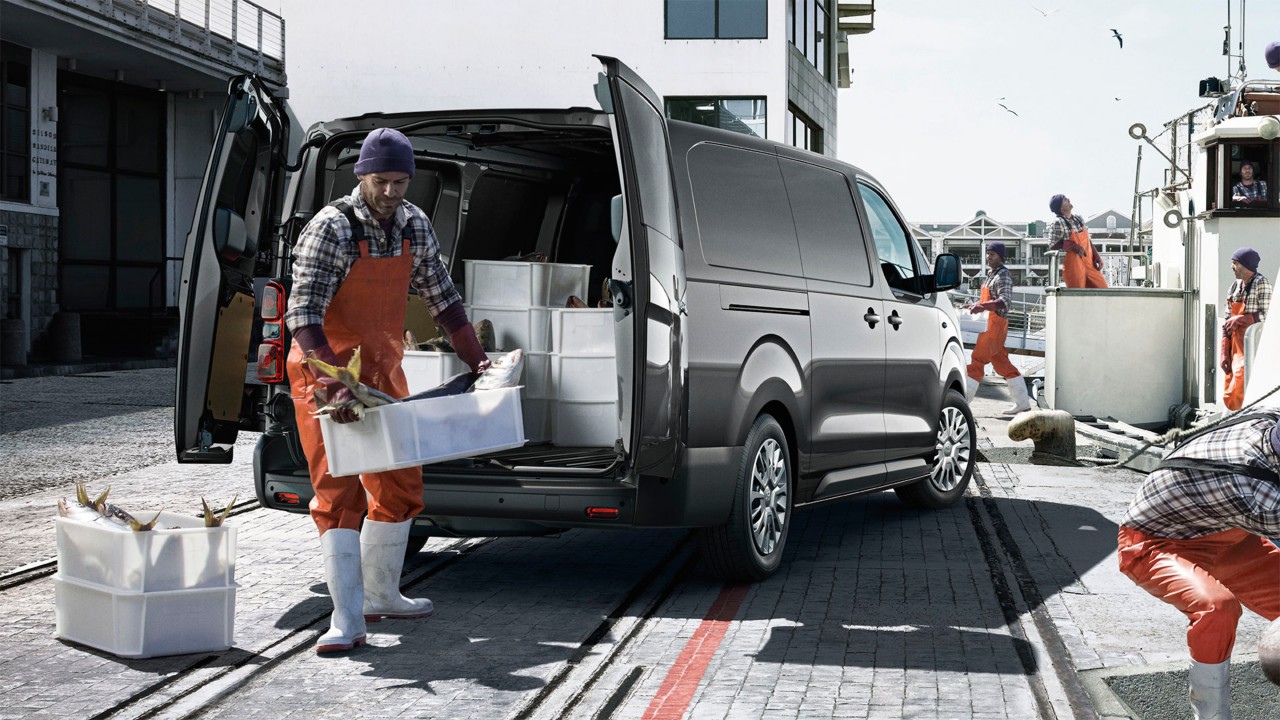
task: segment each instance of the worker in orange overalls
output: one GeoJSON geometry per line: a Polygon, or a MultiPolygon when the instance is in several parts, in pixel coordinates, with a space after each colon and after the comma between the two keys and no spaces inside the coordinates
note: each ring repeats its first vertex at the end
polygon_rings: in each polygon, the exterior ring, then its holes
{"type": "Polygon", "coordinates": [[[1224,373],[1224,392],[1223,403],[1230,411],[1242,408],[1245,388],[1244,365],[1244,336],[1249,326],[1264,319],[1272,300],[1273,288],[1271,282],[1257,270],[1260,260],[1260,254],[1250,247],[1241,247],[1232,254],[1232,271],[1235,278],[1226,299],[1227,311],[1222,330],[1220,365],[1224,373]]]}
{"type": "MultiPolygon", "coordinates": [[[[364,139],[354,171],[360,182],[351,194],[321,209],[304,228],[294,249],[293,280],[285,321],[294,338],[287,364],[300,443],[306,456],[314,492],[309,511],[319,531],[328,588],[334,606],[330,629],[317,640],[317,653],[344,651],[366,644],[366,620],[427,617],[434,611],[430,599],[406,599],[398,589],[411,522],[423,509],[421,467],[335,478],[329,472],[316,405],[341,405],[353,401],[351,390],[333,378],[319,377],[304,359],[311,356],[335,366],[346,366],[356,348],[361,349],[360,381],[397,398],[409,395],[401,365],[407,292],[416,291],[449,337],[460,359],[478,373],[490,365],[439,254],[439,245],[426,213],[403,198],[415,170],[414,149],[406,136],[394,129],[378,128],[364,139]]],[[[329,412],[335,422],[358,421],[352,409],[344,407],[329,412]]]]}
{"type": "Polygon", "coordinates": [[[986,263],[990,269],[981,290],[979,302],[962,307],[973,313],[988,312],[988,329],[980,334],[972,352],[971,361],[967,368],[966,398],[971,401],[975,395],[984,375],[986,364],[990,363],[999,375],[1005,378],[1013,404],[1004,411],[1004,415],[1013,415],[1031,409],[1032,405],[1025,380],[1016,367],[1010,362],[1006,346],[1008,327],[1007,317],[1013,288],[1012,276],[1005,265],[1006,247],[1001,241],[991,241],[987,246],[985,257],[986,263]]]}
{"type": "Polygon", "coordinates": [[[1230,719],[1230,659],[1243,606],[1273,622],[1280,614],[1280,548],[1269,539],[1280,535],[1280,408],[1270,407],[1258,412],[1238,415],[1191,438],[1168,455],[1146,479],[1120,523],[1118,535],[1118,568],[1147,592],[1180,610],[1188,621],[1186,639],[1190,656],[1189,699],[1197,720],[1230,719]]]}
{"type": "Polygon", "coordinates": [[[1060,193],[1051,198],[1049,206],[1058,218],[1048,231],[1049,250],[1063,250],[1062,263],[1062,273],[1067,288],[1108,288],[1107,283],[1101,272],[1102,260],[1092,243],[1082,217],[1072,214],[1073,207],[1069,199],[1060,193]]]}

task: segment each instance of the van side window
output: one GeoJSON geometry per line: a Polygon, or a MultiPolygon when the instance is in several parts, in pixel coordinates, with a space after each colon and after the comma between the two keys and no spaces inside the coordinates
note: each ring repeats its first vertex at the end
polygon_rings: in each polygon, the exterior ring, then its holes
{"type": "Polygon", "coordinates": [[[861,228],[848,182],[842,174],[817,166],[785,158],[779,158],[791,208],[806,276],[813,279],[865,286],[871,286],[870,268],[861,228]]]}
{"type": "Polygon", "coordinates": [[[913,260],[911,237],[893,212],[888,203],[876,190],[860,183],[858,188],[866,210],[869,227],[879,256],[880,266],[890,287],[918,293],[917,274],[913,260]]]}
{"type": "Polygon", "coordinates": [[[776,156],[720,145],[700,143],[689,150],[687,158],[695,212],[704,259],[709,265],[801,277],[801,264],[791,210],[776,156]]]}

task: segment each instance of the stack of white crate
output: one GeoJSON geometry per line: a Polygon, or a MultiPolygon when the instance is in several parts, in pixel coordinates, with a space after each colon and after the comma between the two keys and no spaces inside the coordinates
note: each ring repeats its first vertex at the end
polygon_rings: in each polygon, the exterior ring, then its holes
{"type": "Polygon", "coordinates": [[[611,446],[618,435],[612,311],[608,309],[565,309],[569,296],[587,299],[590,265],[578,264],[464,260],[466,267],[465,291],[468,316],[473,323],[486,318],[493,323],[498,351],[525,350],[522,407],[526,439],[566,446],[611,446]]]}
{"type": "MultiPolygon", "coordinates": [[[[236,527],[228,526],[205,528],[203,519],[161,511],[155,530],[138,532],[112,527],[101,521],[86,522],[67,517],[56,517],[58,574],[54,575],[56,636],[128,658],[138,658],[226,650],[232,645],[234,624],[236,527]]],[[[137,511],[136,517],[148,522],[156,512],[137,511]]]]}

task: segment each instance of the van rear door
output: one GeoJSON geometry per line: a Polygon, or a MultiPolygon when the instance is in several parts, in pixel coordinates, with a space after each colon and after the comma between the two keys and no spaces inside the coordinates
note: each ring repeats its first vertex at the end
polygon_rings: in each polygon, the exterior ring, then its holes
{"type": "Polygon", "coordinates": [[[262,263],[271,246],[280,178],[284,175],[283,150],[287,147],[290,122],[286,108],[252,77],[240,76],[230,80],[227,104],[216,134],[185,247],[179,301],[180,318],[174,415],[175,444],[179,463],[229,463],[239,427],[253,427],[254,408],[245,383],[255,319],[254,277],[268,272],[262,263]]]}
{"type": "Polygon", "coordinates": [[[674,474],[683,397],[681,361],[686,280],[677,219],[667,129],[660,98],[636,73],[615,58],[597,55],[605,70],[595,92],[613,127],[621,167],[625,217],[620,249],[610,270],[611,290],[615,303],[615,334],[620,342],[633,341],[630,363],[620,345],[619,363],[622,439],[638,473],[669,478],[674,474]],[[630,245],[629,266],[622,249],[630,245]]]}

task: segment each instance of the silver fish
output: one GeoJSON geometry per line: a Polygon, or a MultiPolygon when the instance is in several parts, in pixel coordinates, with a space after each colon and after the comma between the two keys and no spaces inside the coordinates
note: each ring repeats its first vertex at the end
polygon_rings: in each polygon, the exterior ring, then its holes
{"type": "Polygon", "coordinates": [[[322,374],[337,379],[352,391],[353,400],[344,404],[327,404],[317,409],[313,415],[323,415],[344,406],[350,408],[358,417],[362,417],[364,409],[398,402],[400,401],[359,381],[361,364],[359,347],[356,347],[347,367],[337,367],[324,362],[311,355],[304,360],[322,374]]]}
{"type": "MultiPolygon", "coordinates": [[[[150,531],[154,528],[160,516],[160,511],[148,523],[143,523],[122,508],[106,501],[110,488],[105,489],[96,499],[91,499],[83,483],[76,483],[76,495],[79,508],[90,510],[110,525],[130,529],[136,532],[150,531]]],[[[58,504],[59,514],[67,517],[87,519],[82,511],[73,508],[64,500],[60,500],[58,504]]]]}
{"type": "Polygon", "coordinates": [[[488,369],[484,371],[472,386],[471,390],[489,390],[513,387],[519,385],[523,366],[524,356],[523,350],[516,349],[493,361],[488,369]]]}

